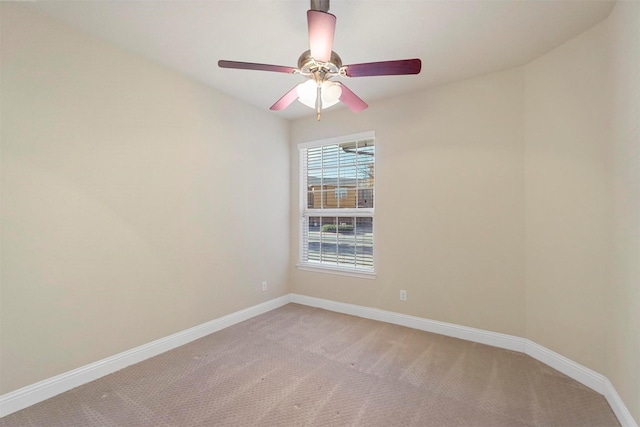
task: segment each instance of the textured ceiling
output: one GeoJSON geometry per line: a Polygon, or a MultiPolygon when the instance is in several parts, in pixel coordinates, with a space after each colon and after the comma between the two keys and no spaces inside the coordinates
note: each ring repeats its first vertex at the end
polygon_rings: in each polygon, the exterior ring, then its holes
{"type": "MultiPolygon", "coordinates": [[[[417,57],[423,60],[422,74],[415,76],[369,77],[349,79],[346,84],[367,102],[525,64],[604,19],[612,9],[613,1],[474,1],[332,0],[330,12],[338,16],[334,48],[345,64],[417,57]]],[[[265,110],[287,91],[305,79],[301,76],[255,71],[219,69],[216,61],[222,59],[296,66],[298,56],[308,48],[306,12],[311,6],[308,0],[249,0],[183,1],[148,0],[144,1],[39,1],[20,4],[43,12],[101,38],[160,63],[265,110]]],[[[289,119],[313,114],[312,110],[295,102],[287,110],[273,114],[289,119]]]]}

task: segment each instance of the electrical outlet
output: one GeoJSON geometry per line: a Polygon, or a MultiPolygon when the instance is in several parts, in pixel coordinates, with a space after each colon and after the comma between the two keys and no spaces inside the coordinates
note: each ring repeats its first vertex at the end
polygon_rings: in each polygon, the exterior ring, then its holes
{"type": "Polygon", "coordinates": [[[407,301],[407,291],[405,290],[400,290],[400,300],[403,301],[407,301]]]}
{"type": "Polygon", "coordinates": [[[262,284],[262,291],[267,291],[268,287],[267,281],[263,281],[262,284]]]}

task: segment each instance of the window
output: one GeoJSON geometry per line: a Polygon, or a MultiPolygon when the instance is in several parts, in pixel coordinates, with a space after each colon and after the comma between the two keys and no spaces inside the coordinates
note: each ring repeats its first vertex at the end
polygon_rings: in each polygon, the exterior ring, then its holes
{"type": "Polygon", "coordinates": [[[373,132],[346,137],[300,144],[300,184],[301,218],[300,241],[300,266],[356,274],[371,275],[374,271],[374,195],[375,149],[373,132]]]}
{"type": "Polygon", "coordinates": [[[337,199],[342,198],[347,198],[348,194],[348,190],[347,188],[339,187],[335,189],[335,196],[337,199]]]}

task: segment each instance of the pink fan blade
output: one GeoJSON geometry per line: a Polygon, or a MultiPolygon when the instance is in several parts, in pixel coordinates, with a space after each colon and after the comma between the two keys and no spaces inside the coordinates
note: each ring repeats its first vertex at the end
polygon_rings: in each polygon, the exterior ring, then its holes
{"type": "Polygon", "coordinates": [[[400,75],[419,74],[421,70],[421,60],[416,58],[417,59],[412,59],[389,61],[356,64],[345,66],[346,70],[346,75],[350,77],[378,76],[391,75],[400,75]]]}
{"type": "Polygon", "coordinates": [[[353,112],[358,113],[369,107],[366,103],[353,92],[349,89],[343,83],[339,83],[341,84],[342,92],[339,100],[343,103],[353,112]]]}
{"type": "Polygon", "coordinates": [[[218,66],[222,68],[227,68],[240,69],[251,70],[268,71],[284,73],[292,73],[296,71],[296,68],[284,66],[265,64],[243,62],[223,60],[218,60],[218,66]]]}
{"type": "Polygon", "coordinates": [[[279,100],[270,107],[270,110],[276,111],[280,111],[285,109],[298,98],[297,90],[297,86],[296,86],[279,99],[279,100]]]}
{"type": "Polygon", "coordinates": [[[308,10],[307,13],[310,44],[310,51],[311,55],[316,61],[327,62],[331,59],[331,55],[336,23],[336,17],[330,13],[314,10],[308,10]]]}

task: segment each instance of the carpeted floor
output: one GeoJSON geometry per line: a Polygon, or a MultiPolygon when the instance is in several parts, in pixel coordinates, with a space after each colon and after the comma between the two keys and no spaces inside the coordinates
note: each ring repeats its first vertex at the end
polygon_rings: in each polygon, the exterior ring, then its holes
{"type": "Polygon", "coordinates": [[[383,426],[619,426],[617,419],[603,396],[526,355],[425,332],[294,304],[289,304],[100,379],[0,419],[0,426],[383,426]]]}

